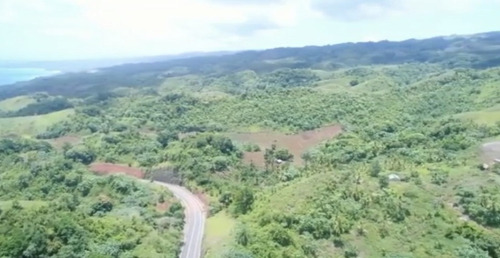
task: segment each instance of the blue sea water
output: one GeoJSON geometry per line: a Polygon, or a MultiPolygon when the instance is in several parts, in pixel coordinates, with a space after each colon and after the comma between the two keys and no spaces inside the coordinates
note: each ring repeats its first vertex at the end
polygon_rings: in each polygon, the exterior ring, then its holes
{"type": "Polygon", "coordinates": [[[0,67],[0,86],[17,82],[30,80],[38,77],[54,75],[60,73],[59,71],[53,71],[40,68],[4,68],[0,67]]]}

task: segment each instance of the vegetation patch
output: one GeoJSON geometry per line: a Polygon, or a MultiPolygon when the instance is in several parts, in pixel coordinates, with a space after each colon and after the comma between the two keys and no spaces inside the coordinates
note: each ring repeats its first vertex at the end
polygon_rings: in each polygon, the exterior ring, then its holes
{"type": "Polygon", "coordinates": [[[0,164],[2,164],[0,187],[0,257],[81,257],[82,255],[92,257],[177,257],[180,251],[183,216],[182,207],[165,188],[149,187],[130,178],[114,175],[99,177],[91,174],[85,165],[71,155],[64,155],[51,147],[47,142],[22,138],[0,139],[0,164]],[[173,204],[166,210],[157,210],[156,206],[160,203],[173,204]]]}
{"type": "Polygon", "coordinates": [[[205,235],[204,241],[205,255],[204,257],[209,258],[216,258],[221,257],[225,250],[231,246],[228,244],[232,242],[232,234],[234,231],[236,223],[236,220],[230,216],[230,215],[223,211],[218,213],[213,216],[208,218],[206,222],[205,235]]]}
{"type": "Polygon", "coordinates": [[[0,209],[3,210],[11,208],[15,208],[32,209],[36,209],[48,205],[48,202],[44,201],[31,201],[23,200],[19,201],[16,200],[12,201],[0,201],[0,209]]]}
{"type": "Polygon", "coordinates": [[[30,96],[20,96],[8,99],[7,99],[0,101],[0,112],[16,111],[21,109],[31,104],[36,102],[36,100],[30,96]]]}
{"type": "Polygon", "coordinates": [[[500,106],[495,106],[495,107],[479,111],[469,112],[458,115],[458,117],[466,119],[469,119],[479,124],[489,125],[493,125],[500,122],[500,106]]]}
{"type": "Polygon", "coordinates": [[[48,128],[53,125],[66,119],[70,115],[74,114],[74,109],[68,109],[61,111],[55,112],[43,115],[30,116],[18,117],[0,118],[0,135],[8,135],[10,134],[28,136],[34,136],[45,131],[48,128]]]}

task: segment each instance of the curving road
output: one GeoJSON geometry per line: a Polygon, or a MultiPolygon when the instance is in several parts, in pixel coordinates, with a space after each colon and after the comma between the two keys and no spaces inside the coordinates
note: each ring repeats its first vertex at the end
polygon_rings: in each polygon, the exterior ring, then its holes
{"type": "Polygon", "coordinates": [[[202,243],[205,225],[206,213],[204,208],[204,204],[200,201],[198,197],[185,188],[180,186],[155,181],[154,183],[167,187],[181,202],[185,209],[184,241],[181,253],[179,257],[182,258],[202,258],[202,243]]]}

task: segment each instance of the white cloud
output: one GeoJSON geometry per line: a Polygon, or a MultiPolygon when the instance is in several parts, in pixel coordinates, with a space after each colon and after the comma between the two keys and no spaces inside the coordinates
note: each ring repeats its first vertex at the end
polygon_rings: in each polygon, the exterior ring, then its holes
{"type": "Polygon", "coordinates": [[[207,25],[219,23],[240,23],[245,21],[248,16],[248,12],[244,12],[239,8],[230,8],[224,5],[214,4],[210,4],[206,2],[193,0],[174,1],[156,0],[127,1],[120,0],[77,0],[77,2],[83,9],[86,17],[100,27],[106,30],[124,35],[129,35],[133,37],[141,37],[145,39],[154,39],[161,38],[178,39],[190,34],[209,34],[213,32],[207,25]]]}
{"type": "Polygon", "coordinates": [[[375,35],[369,35],[362,37],[361,41],[366,42],[377,42],[382,40],[385,38],[375,35]]]}
{"type": "Polygon", "coordinates": [[[500,2],[499,0],[311,0],[312,7],[324,15],[337,20],[356,21],[371,19],[381,19],[397,17],[405,17],[417,15],[428,15],[443,12],[447,14],[460,14],[472,11],[477,7],[483,5],[481,4],[500,2]]]}
{"type": "Polygon", "coordinates": [[[15,12],[12,9],[8,4],[7,2],[1,2],[0,5],[0,22],[3,23],[9,23],[13,22],[16,16],[15,12]]]}
{"type": "Polygon", "coordinates": [[[296,25],[299,21],[307,16],[311,13],[309,1],[304,1],[298,0],[296,1],[290,1],[282,3],[272,10],[270,14],[271,19],[277,24],[284,27],[288,27],[296,25]]]}
{"type": "Polygon", "coordinates": [[[94,29],[96,35],[103,35],[99,38],[103,44],[114,45],[118,44],[138,48],[145,46],[152,52],[155,47],[157,52],[181,52],[191,49],[213,50],[222,49],[235,49],[248,39],[257,37],[267,31],[275,31],[281,28],[295,26],[312,12],[310,8],[309,0],[287,0],[267,1],[259,0],[239,2],[224,0],[140,0],[63,0],[73,3],[81,10],[81,14],[94,29]]]}
{"type": "Polygon", "coordinates": [[[35,12],[40,13],[47,12],[49,9],[45,2],[41,0],[26,0],[22,1],[16,0],[2,0],[0,3],[0,22],[7,23],[12,23],[18,21],[23,18],[22,16],[26,11],[31,12],[35,12]]]}
{"type": "Polygon", "coordinates": [[[41,32],[42,33],[48,36],[57,37],[70,37],[75,38],[81,40],[89,40],[94,39],[94,35],[91,31],[72,28],[49,28],[45,29],[42,29],[41,32]]]}
{"type": "Polygon", "coordinates": [[[31,57],[35,55],[46,56],[80,56],[85,57],[112,56],[130,56],[164,54],[195,51],[233,50],[264,48],[284,46],[317,45],[349,41],[410,38],[447,33],[469,32],[493,27],[494,22],[483,22],[473,17],[480,17],[483,12],[500,8],[500,0],[250,0],[246,1],[234,0],[0,0],[0,35],[9,35],[10,41],[0,42],[0,57],[21,55],[31,57]],[[468,21],[459,21],[459,17],[469,16],[468,21]],[[435,25],[431,21],[448,21],[435,25]]]}

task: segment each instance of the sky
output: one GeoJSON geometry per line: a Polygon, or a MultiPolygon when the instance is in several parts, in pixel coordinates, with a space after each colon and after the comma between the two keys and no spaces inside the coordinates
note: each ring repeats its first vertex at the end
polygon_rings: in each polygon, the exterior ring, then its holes
{"type": "Polygon", "coordinates": [[[500,0],[248,0],[244,1],[226,0],[0,0],[0,60],[55,60],[130,57],[230,50],[264,49],[278,47],[293,47],[311,45],[324,45],[348,42],[391,40],[402,40],[412,38],[424,38],[442,35],[465,34],[500,30],[500,0]]]}

